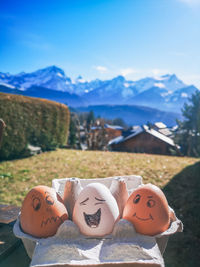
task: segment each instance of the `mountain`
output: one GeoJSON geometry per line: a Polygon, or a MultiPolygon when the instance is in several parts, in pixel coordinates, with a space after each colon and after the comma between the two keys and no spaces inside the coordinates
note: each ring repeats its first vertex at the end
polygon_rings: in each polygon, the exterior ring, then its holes
{"type": "Polygon", "coordinates": [[[160,77],[155,78],[151,77],[144,78],[139,80],[134,83],[133,81],[130,86],[134,86],[138,93],[140,93],[153,87],[163,88],[174,91],[178,89],[182,88],[186,86],[181,80],[179,80],[175,74],[169,75],[171,74],[167,74],[160,77]]]}
{"type": "Polygon", "coordinates": [[[157,109],[150,108],[133,105],[95,105],[97,106],[79,107],[75,109],[75,110],[79,112],[90,112],[92,109],[96,117],[101,116],[99,117],[110,119],[119,118],[123,118],[124,121],[129,125],[137,125],[146,124],[148,121],[154,123],[158,121],[161,121],[170,127],[176,125],[176,119],[182,119],[181,115],[173,112],[169,112],[161,111],[157,109]]]}
{"type": "Polygon", "coordinates": [[[175,74],[167,74],[160,77],[148,77],[135,81],[126,80],[122,75],[109,80],[102,80],[98,79],[90,81],[86,81],[82,76],[78,76],[74,81],[66,75],[62,69],[55,66],[51,66],[31,73],[24,73],[24,72],[14,75],[0,72],[0,84],[10,90],[15,90],[16,93],[21,94],[38,97],[41,97],[65,103],[71,106],[92,105],[136,105],[145,106],[158,109],[180,113],[183,105],[197,89],[194,85],[185,85],[175,74]]]}
{"type": "Polygon", "coordinates": [[[183,105],[183,103],[187,102],[189,98],[197,89],[195,86],[188,86],[178,79],[176,75],[171,75],[167,74],[158,78],[145,78],[134,82],[132,81],[127,81],[123,76],[119,76],[111,80],[101,82],[97,88],[93,89],[82,95],[86,102],[87,102],[91,105],[114,104],[141,105],[159,109],[167,111],[171,111],[180,112],[183,105]]]}
{"type": "Polygon", "coordinates": [[[70,78],[66,76],[63,70],[55,66],[51,66],[46,68],[35,71],[36,72],[28,73],[22,72],[16,75],[12,75],[7,73],[1,73],[0,71],[0,83],[5,83],[15,87],[16,88],[21,90],[25,90],[31,87],[32,86],[39,86],[50,89],[61,91],[73,92],[73,86],[72,82],[70,78]]]}
{"type": "Polygon", "coordinates": [[[132,86],[132,82],[128,81],[127,82],[123,76],[119,76],[111,80],[103,81],[99,82],[97,87],[92,90],[91,90],[83,95],[81,96],[90,104],[122,104],[122,103],[126,104],[127,99],[137,94],[137,90],[132,86]]]}
{"type": "Polygon", "coordinates": [[[178,112],[180,113],[182,107],[185,102],[188,102],[189,98],[197,89],[195,86],[186,86],[186,87],[173,91],[158,87],[153,87],[131,98],[127,101],[127,104],[135,104],[144,106],[148,106],[154,108],[161,109],[161,110],[178,112]]]}

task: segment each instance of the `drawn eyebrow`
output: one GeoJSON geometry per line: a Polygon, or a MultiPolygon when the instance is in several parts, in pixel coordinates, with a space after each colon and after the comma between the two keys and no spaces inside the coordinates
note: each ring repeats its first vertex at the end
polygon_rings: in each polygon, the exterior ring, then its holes
{"type": "Polygon", "coordinates": [[[85,204],[85,202],[89,200],[89,197],[84,200],[85,201],[80,202],[80,204],[85,204]]]}
{"type": "Polygon", "coordinates": [[[96,197],[94,198],[98,201],[105,202],[107,200],[100,199],[96,197]]]}
{"type": "Polygon", "coordinates": [[[153,196],[146,196],[149,198],[153,198],[153,196]]]}

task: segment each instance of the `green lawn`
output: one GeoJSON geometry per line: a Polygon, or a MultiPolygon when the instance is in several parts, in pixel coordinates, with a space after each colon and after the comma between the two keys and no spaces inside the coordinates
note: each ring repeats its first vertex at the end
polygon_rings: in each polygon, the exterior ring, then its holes
{"type": "Polygon", "coordinates": [[[0,202],[8,204],[16,204],[20,206],[24,197],[33,186],[40,184],[51,186],[51,180],[55,178],[74,177],[86,178],[105,177],[120,175],[142,175],[144,184],[150,182],[157,185],[163,189],[171,207],[175,209],[178,218],[182,220],[184,224],[184,232],[175,234],[169,241],[167,249],[164,255],[166,266],[197,266],[200,261],[200,255],[199,251],[200,245],[200,163],[199,159],[184,157],[161,156],[157,155],[92,151],[81,151],[73,150],[59,149],[56,151],[48,152],[29,158],[11,161],[5,161],[0,163],[0,202]]]}

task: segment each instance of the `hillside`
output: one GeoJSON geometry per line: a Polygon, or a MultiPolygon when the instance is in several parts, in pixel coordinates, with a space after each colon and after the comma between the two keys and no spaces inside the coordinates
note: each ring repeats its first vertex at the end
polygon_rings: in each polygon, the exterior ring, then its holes
{"type": "Polygon", "coordinates": [[[90,105],[92,106],[84,107],[78,107],[74,110],[81,112],[88,112],[92,110],[97,118],[99,115],[100,117],[109,119],[122,118],[124,118],[123,119],[127,125],[137,125],[146,124],[149,120],[149,122],[154,123],[160,121],[170,127],[176,125],[176,119],[181,119],[182,117],[180,113],[162,111],[155,108],[145,107],[146,106],[130,105],[90,105]]]}
{"type": "Polygon", "coordinates": [[[142,176],[144,183],[153,183],[163,188],[171,207],[175,209],[177,217],[183,221],[185,227],[183,233],[178,233],[171,237],[168,243],[167,249],[164,255],[165,261],[167,267],[180,267],[197,266],[199,261],[200,233],[199,228],[200,214],[199,210],[200,200],[199,192],[200,188],[200,182],[199,178],[200,168],[200,163],[198,159],[183,157],[160,156],[144,154],[118,153],[94,151],[60,150],[52,152],[47,152],[33,157],[20,160],[0,162],[0,170],[1,188],[0,195],[1,203],[7,203],[21,205],[22,200],[27,193],[33,186],[41,184],[51,186],[51,180],[55,178],[74,177],[86,178],[105,177],[119,175],[129,175],[134,174],[142,176]]]}
{"type": "Polygon", "coordinates": [[[11,88],[7,86],[3,85],[0,84],[0,92],[8,93],[12,94],[28,96],[33,97],[41,98],[50,100],[65,104],[69,104],[68,103],[72,106],[76,106],[85,105],[85,103],[83,99],[77,95],[72,93],[55,90],[54,90],[39,86],[33,86],[24,91],[11,88]]]}

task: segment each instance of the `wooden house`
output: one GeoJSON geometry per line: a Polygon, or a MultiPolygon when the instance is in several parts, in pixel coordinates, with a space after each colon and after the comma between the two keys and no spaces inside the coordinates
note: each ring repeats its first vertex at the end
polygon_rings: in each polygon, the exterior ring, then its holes
{"type": "Polygon", "coordinates": [[[109,141],[117,137],[122,135],[123,127],[114,125],[105,124],[104,127],[108,136],[108,139],[109,141]]]}
{"type": "Polygon", "coordinates": [[[127,135],[122,135],[110,141],[108,145],[109,145],[109,149],[113,151],[134,152],[142,153],[159,154],[170,155],[172,150],[178,152],[178,149],[173,140],[170,138],[153,129],[148,127],[149,126],[143,125],[145,126],[140,126],[133,130],[127,135]]]}

